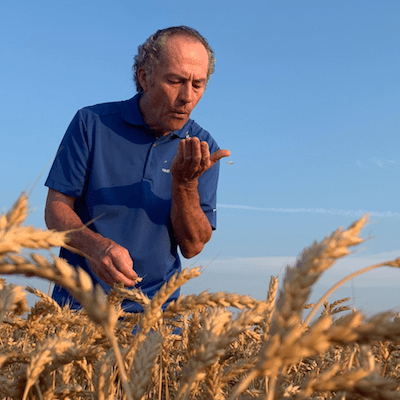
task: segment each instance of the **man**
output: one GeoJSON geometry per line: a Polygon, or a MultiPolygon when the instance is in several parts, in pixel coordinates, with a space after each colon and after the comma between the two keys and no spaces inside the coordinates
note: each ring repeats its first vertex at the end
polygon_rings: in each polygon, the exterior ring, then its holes
{"type": "MultiPolygon", "coordinates": [[[[218,176],[218,160],[231,154],[228,150],[220,150],[211,136],[190,118],[190,114],[201,98],[214,68],[214,55],[206,40],[194,29],[182,26],[160,30],[141,45],[133,68],[138,95],[127,101],[102,104],[82,109],[74,117],[64,137],[45,185],[49,187],[45,216],[48,229],[73,230],[70,245],[79,250],[85,257],[64,249],[59,254],[72,265],[79,266],[88,272],[95,284],[100,284],[107,293],[117,281],[131,288],[139,276],[143,280],[135,285],[151,298],[181,266],[177,250],[178,245],[184,257],[191,258],[200,252],[216,227],[216,191],[218,176]]],[[[80,308],[79,303],[63,288],[56,286],[52,296],[61,305],[68,303],[73,308],[80,308]]],[[[126,311],[139,312],[143,309],[137,303],[125,301],[122,305],[126,311]]],[[[177,291],[168,302],[178,297],[177,291]]]]}

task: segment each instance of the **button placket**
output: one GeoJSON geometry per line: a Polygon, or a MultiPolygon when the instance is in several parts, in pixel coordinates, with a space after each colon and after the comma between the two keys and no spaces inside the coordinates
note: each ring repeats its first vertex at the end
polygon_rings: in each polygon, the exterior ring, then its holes
{"type": "MultiPolygon", "coordinates": [[[[149,180],[153,180],[154,176],[154,168],[156,168],[155,163],[159,163],[161,170],[165,173],[170,173],[170,169],[163,166],[169,161],[164,159],[160,161],[156,154],[161,155],[162,152],[160,146],[169,143],[174,138],[170,137],[161,137],[157,139],[152,143],[150,145],[148,157],[145,167],[144,174],[144,179],[149,180]],[[154,148],[157,147],[157,150],[154,148]]],[[[186,135],[188,137],[188,131],[186,135]]],[[[175,153],[171,159],[175,156],[175,153]]]]}

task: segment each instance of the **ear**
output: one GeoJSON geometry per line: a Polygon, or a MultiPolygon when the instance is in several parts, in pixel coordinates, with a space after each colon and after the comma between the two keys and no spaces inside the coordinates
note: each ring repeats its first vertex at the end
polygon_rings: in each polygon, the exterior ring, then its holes
{"type": "Polygon", "coordinates": [[[139,82],[145,92],[147,92],[149,87],[149,84],[145,70],[142,67],[138,69],[137,74],[139,82]]]}

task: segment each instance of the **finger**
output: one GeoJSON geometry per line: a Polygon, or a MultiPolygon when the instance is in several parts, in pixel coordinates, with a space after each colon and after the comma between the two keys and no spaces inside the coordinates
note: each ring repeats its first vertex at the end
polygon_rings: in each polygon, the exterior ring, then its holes
{"type": "Polygon", "coordinates": [[[194,138],[190,138],[186,139],[185,148],[185,161],[186,167],[195,168],[200,164],[201,160],[201,155],[200,142],[198,138],[196,137],[192,137],[194,138]]]}
{"type": "Polygon", "coordinates": [[[116,246],[109,249],[108,254],[110,258],[110,262],[111,266],[110,266],[109,270],[113,271],[113,269],[125,276],[128,279],[133,281],[137,279],[137,275],[133,268],[133,262],[127,249],[121,246],[116,246]]]}
{"type": "Polygon", "coordinates": [[[204,168],[208,169],[209,168],[210,160],[210,156],[209,147],[207,142],[203,141],[202,143],[201,141],[201,164],[202,164],[204,168]]]}
{"type": "Polygon", "coordinates": [[[125,286],[132,286],[136,283],[137,276],[136,272],[132,269],[130,270],[134,272],[134,275],[126,276],[126,274],[120,271],[116,265],[111,262],[111,260],[107,260],[110,262],[104,263],[104,265],[103,272],[105,276],[106,279],[107,277],[107,283],[113,285],[114,283],[118,283],[122,282],[125,286]]]}
{"type": "Polygon", "coordinates": [[[196,137],[194,137],[191,142],[192,146],[192,164],[195,169],[201,162],[202,158],[202,153],[200,140],[196,137]]]}
{"type": "Polygon", "coordinates": [[[111,274],[113,277],[115,282],[122,283],[126,286],[135,286],[137,275],[135,279],[131,279],[127,277],[122,273],[115,269],[111,274]]]}
{"type": "Polygon", "coordinates": [[[100,277],[104,282],[111,286],[112,286],[117,282],[111,273],[108,269],[104,269],[101,276],[100,277]]]}
{"type": "Polygon", "coordinates": [[[99,278],[109,285],[112,286],[116,283],[114,276],[111,271],[112,265],[109,259],[108,261],[104,261],[100,264],[92,263],[91,264],[92,269],[99,278]]]}
{"type": "Polygon", "coordinates": [[[177,162],[180,164],[182,164],[184,161],[185,148],[185,144],[186,144],[184,139],[179,142],[179,143],[176,156],[177,158],[177,162]]]}
{"type": "Polygon", "coordinates": [[[184,141],[183,139],[184,145],[183,158],[183,162],[186,169],[188,165],[189,164],[190,164],[192,156],[191,157],[192,152],[191,145],[191,140],[189,139],[185,139],[184,141]]]}
{"type": "Polygon", "coordinates": [[[103,273],[103,277],[101,277],[105,282],[111,286],[112,286],[116,283],[122,283],[126,286],[134,286],[137,280],[133,280],[128,278],[123,274],[118,271],[115,267],[110,267],[112,268],[104,269],[103,273]]]}
{"type": "Polygon", "coordinates": [[[137,278],[137,275],[133,268],[133,263],[131,257],[128,255],[127,257],[117,258],[113,259],[113,263],[116,270],[118,274],[120,274],[130,280],[134,282],[137,278]]]}
{"type": "Polygon", "coordinates": [[[232,154],[231,153],[229,150],[224,149],[220,149],[215,152],[210,156],[210,160],[212,164],[213,165],[221,159],[221,158],[228,157],[232,154]]]}

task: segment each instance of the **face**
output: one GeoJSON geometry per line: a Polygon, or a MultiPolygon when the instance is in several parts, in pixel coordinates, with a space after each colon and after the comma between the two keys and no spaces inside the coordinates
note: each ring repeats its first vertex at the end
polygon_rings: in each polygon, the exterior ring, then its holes
{"type": "Polygon", "coordinates": [[[173,131],[181,129],[187,122],[191,113],[201,98],[205,90],[208,67],[208,54],[203,44],[192,39],[182,36],[174,36],[167,39],[162,60],[156,67],[152,77],[147,76],[143,69],[138,70],[138,76],[144,92],[140,102],[140,108],[147,124],[157,136],[166,135],[173,131]]]}

